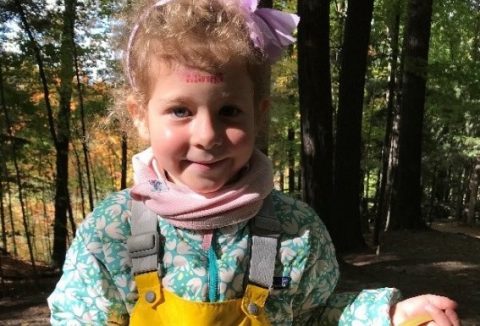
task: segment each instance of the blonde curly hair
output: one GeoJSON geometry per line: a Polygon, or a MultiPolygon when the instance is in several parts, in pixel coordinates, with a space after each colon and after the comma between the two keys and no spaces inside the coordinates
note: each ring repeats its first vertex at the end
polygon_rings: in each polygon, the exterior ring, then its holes
{"type": "Polygon", "coordinates": [[[247,24],[246,13],[240,6],[238,0],[174,0],[159,6],[154,6],[156,2],[149,0],[133,9],[128,22],[130,27],[137,25],[138,27],[129,45],[125,41],[124,54],[124,72],[133,84],[130,90],[138,104],[145,107],[150,97],[153,77],[151,68],[156,59],[168,64],[179,64],[213,73],[218,73],[231,62],[240,60],[246,64],[248,72],[254,84],[254,97],[257,102],[269,94],[269,66],[265,57],[253,44],[247,24]]]}

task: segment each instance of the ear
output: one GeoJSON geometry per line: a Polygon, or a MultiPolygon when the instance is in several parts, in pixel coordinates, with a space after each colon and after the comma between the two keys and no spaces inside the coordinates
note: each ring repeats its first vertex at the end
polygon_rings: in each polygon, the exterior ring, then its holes
{"type": "Polygon", "coordinates": [[[134,125],[136,128],[141,138],[148,141],[149,139],[149,133],[147,119],[147,114],[146,109],[141,106],[134,97],[133,95],[128,95],[126,102],[127,108],[129,112],[134,125]]]}
{"type": "Polygon", "coordinates": [[[266,117],[267,116],[271,106],[271,99],[268,97],[264,97],[260,102],[259,107],[260,113],[262,117],[266,117]]]}
{"type": "Polygon", "coordinates": [[[256,134],[261,133],[262,130],[265,130],[265,125],[267,122],[269,114],[268,115],[270,108],[271,104],[271,100],[269,97],[265,97],[260,100],[256,109],[255,126],[256,124],[256,134]]]}

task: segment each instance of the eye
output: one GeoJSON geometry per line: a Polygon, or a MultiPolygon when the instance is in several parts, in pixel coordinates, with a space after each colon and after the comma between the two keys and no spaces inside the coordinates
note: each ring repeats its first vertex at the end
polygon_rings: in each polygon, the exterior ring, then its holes
{"type": "Polygon", "coordinates": [[[219,114],[226,117],[233,117],[238,116],[241,112],[241,110],[235,106],[231,105],[226,105],[220,108],[219,114]]]}
{"type": "Polygon", "coordinates": [[[173,116],[177,118],[183,118],[187,117],[191,115],[191,112],[185,107],[175,107],[170,110],[170,111],[173,116]]]}

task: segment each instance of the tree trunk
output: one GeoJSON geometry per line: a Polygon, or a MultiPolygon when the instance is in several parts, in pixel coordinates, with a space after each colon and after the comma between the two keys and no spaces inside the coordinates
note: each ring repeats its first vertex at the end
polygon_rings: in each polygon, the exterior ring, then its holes
{"type": "MultiPolygon", "coordinates": [[[[4,201],[3,180],[4,176],[3,169],[3,165],[0,168],[0,219],[2,230],[2,240],[3,250],[8,253],[7,242],[7,237],[5,215],[4,201]]],[[[5,91],[3,83],[3,64],[0,60],[0,104],[4,109],[6,111],[5,91]]],[[[3,163],[5,166],[5,173],[6,171],[6,160],[3,154],[3,163]]],[[[2,153],[6,153],[2,142],[2,153]]],[[[8,134],[8,130],[6,130],[6,134],[8,134]]],[[[2,285],[3,283],[3,277],[2,279],[2,285]]],[[[0,251],[0,255],[2,254],[0,251]]]]}
{"type": "Polygon", "coordinates": [[[364,92],[364,88],[371,20],[373,9],[373,0],[349,2],[345,28],[339,90],[339,106],[337,114],[337,126],[335,156],[334,189],[334,227],[332,227],[332,238],[337,249],[341,252],[365,246],[361,232],[360,209],[360,188],[361,132],[364,92]]]}
{"type": "MultiPolygon", "coordinates": [[[[16,145],[14,140],[13,140],[11,149],[12,159],[14,164],[15,172],[15,178],[17,185],[18,198],[20,205],[24,229],[27,242],[28,249],[35,279],[36,279],[37,275],[36,265],[35,262],[32,243],[28,226],[27,217],[24,194],[21,175],[19,166],[17,158],[17,150],[16,145]]],[[[2,106],[7,130],[7,134],[13,139],[14,138],[12,132],[12,126],[6,106],[2,106]]],[[[2,79],[1,75],[0,79],[2,79]]],[[[11,218],[13,219],[13,215],[11,218]]]]}
{"type": "Polygon", "coordinates": [[[301,118],[302,150],[301,154],[302,164],[302,190],[304,199],[317,213],[330,229],[332,224],[331,209],[333,180],[332,179],[332,105],[330,63],[329,30],[329,1],[307,0],[298,0],[298,12],[301,18],[298,30],[298,72],[299,98],[301,118]]]}
{"type": "Polygon", "coordinates": [[[45,227],[45,234],[44,238],[46,243],[45,248],[47,248],[47,252],[45,253],[50,259],[52,254],[50,231],[50,226],[48,222],[47,203],[46,204],[45,191],[45,184],[43,184],[42,187],[42,202],[43,216],[45,227]]]}
{"type": "MultiPolygon", "coordinates": [[[[30,258],[35,278],[36,278],[36,268],[32,244],[28,228],[24,197],[23,194],[23,189],[21,179],[20,171],[17,158],[17,152],[16,143],[12,131],[12,125],[7,108],[4,96],[3,77],[3,67],[0,61],[0,73],[1,105],[4,116],[6,131],[7,135],[12,139],[11,149],[12,155],[15,171],[15,175],[18,188],[18,194],[20,206],[21,208],[22,218],[24,226],[30,258]]],[[[2,198],[2,204],[3,202],[3,196],[2,198]]],[[[13,217],[11,216],[11,217],[13,221],[13,217]]],[[[3,211],[3,204],[2,209],[3,211]]]]}
{"type": "Polygon", "coordinates": [[[127,166],[128,146],[128,137],[126,133],[122,131],[121,138],[121,185],[120,189],[124,189],[127,188],[127,170],[128,172],[127,166]]]}
{"type": "MultiPolygon", "coordinates": [[[[72,43],[73,55],[75,67],[75,73],[77,84],[77,91],[79,100],[80,114],[81,129],[82,131],[81,140],[85,167],[87,179],[87,183],[88,195],[90,211],[94,209],[93,191],[92,186],[90,172],[90,165],[88,151],[89,153],[88,144],[88,140],[89,138],[86,131],[85,117],[83,95],[83,86],[80,79],[80,74],[78,62],[78,58],[75,41],[72,36],[72,43]]],[[[83,192],[82,195],[82,207],[83,205],[83,192]]]]}
{"type": "Polygon", "coordinates": [[[60,86],[59,92],[60,94],[60,106],[58,116],[58,133],[56,149],[57,150],[56,167],[56,184],[55,207],[54,238],[53,256],[52,258],[53,264],[57,267],[61,267],[64,262],[66,251],[67,221],[67,212],[69,204],[68,185],[68,153],[70,138],[70,119],[72,87],[72,80],[74,76],[73,50],[75,13],[76,0],[64,0],[65,8],[63,14],[63,27],[60,53],[61,57],[60,86]]]}
{"type": "MultiPolygon", "coordinates": [[[[3,250],[8,253],[7,240],[6,223],[5,218],[6,220],[4,205],[4,198],[3,185],[3,181],[0,181],[0,218],[2,230],[2,240],[3,250]]],[[[3,176],[0,176],[0,180],[1,178],[3,176]]]]}
{"type": "MultiPolygon", "coordinates": [[[[9,201],[8,209],[9,213],[10,221],[10,226],[12,237],[12,241],[14,257],[17,258],[18,256],[18,250],[16,240],[16,230],[14,222],[14,219],[12,207],[12,195],[10,186],[10,182],[8,181],[7,182],[7,190],[9,201]]],[[[8,177],[7,175],[7,181],[8,177]]]]}
{"type": "Polygon", "coordinates": [[[427,79],[428,56],[432,9],[432,0],[409,0],[407,12],[408,18],[404,42],[404,67],[402,91],[402,100],[400,110],[399,162],[397,176],[397,181],[394,185],[394,191],[395,197],[392,203],[391,221],[390,225],[391,229],[416,229],[425,227],[421,212],[421,200],[422,196],[421,183],[421,167],[422,137],[426,83],[427,79]]]}
{"type": "MultiPolygon", "coordinates": [[[[93,188],[95,197],[95,200],[98,201],[99,199],[99,197],[97,183],[95,175],[95,170],[93,170],[92,173],[93,188]]],[[[92,166],[95,166],[95,162],[92,159],[90,155],[90,153],[88,153],[89,160],[92,164],[92,166]]]]}
{"type": "Polygon", "coordinates": [[[457,186],[456,207],[456,219],[460,221],[461,220],[463,220],[464,204],[464,199],[466,191],[466,187],[467,171],[465,167],[463,167],[460,171],[459,175],[457,179],[457,186]]]}
{"type": "Polygon", "coordinates": [[[437,189],[438,177],[437,179],[438,173],[438,163],[436,163],[433,168],[432,174],[431,187],[429,202],[429,210],[427,214],[425,214],[427,218],[427,221],[432,221],[434,216],[435,214],[436,216],[436,207],[438,204],[437,200],[436,202],[435,191],[436,187],[437,189]]]}
{"type": "Polygon", "coordinates": [[[39,259],[38,258],[38,251],[36,238],[37,234],[36,225],[35,220],[31,217],[35,216],[33,207],[29,197],[27,193],[24,200],[25,201],[26,213],[26,222],[25,224],[27,228],[27,233],[29,232],[32,249],[33,256],[35,262],[35,258],[39,259]]]}
{"type": "Polygon", "coordinates": [[[288,189],[289,193],[294,193],[295,191],[295,155],[294,157],[295,149],[295,143],[294,145],[295,137],[295,132],[293,128],[288,128],[288,142],[289,146],[288,157],[288,189]]]}
{"type": "Polygon", "coordinates": [[[471,48],[472,49],[472,53],[471,54],[474,61],[478,62],[480,59],[480,2],[476,0],[476,10],[474,14],[476,17],[474,29],[474,36],[471,48]]]}
{"type": "Polygon", "coordinates": [[[73,142],[72,141],[72,146],[74,155],[76,160],[76,168],[79,191],[81,202],[81,210],[83,219],[87,218],[86,217],[85,206],[84,192],[83,185],[82,171],[80,162],[80,158],[77,150],[73,142]]]}
{"type": "Polygon", "coordinates": [[[39,73],[43,89],[45,105],[46,107],[49,125],[49,129],[53,142],[56,147],[57,141],[57,136],[56,134],[52,108],[51,106],[48,85],[44,68],[42,55],[39,47],[34,37],[20,1],[19,0],[15,0],[15,5],[26,33],[29,39],[31,48],[32,48],[39,71],[39,73]]]}
{"type": "MultiPolygon", "coordinates": [[[[256,145],[258,149],[267,155],[268,153],[268,147],[269,123],[270,119],[269,118],[269,112],[267,112],[260,122],[259,131],[256,138],[256,145]]],[[[259,7],[272,8],[273,4],[273,0],[259,0],[259,7]]],[[[271,71],[268,71],[268,83],[270,83],[270,79],[271,71]]]]}
{"type": "Polygon", "coordinates": [[[467,217],[465,222],[469,225],[473,225],[475,222],[475,209],[477,201],[478,192],[480,175],[480,154],[474,162],[469,184],[470,194],[467,217]]]}
{"type": "Polygon", "coordinates": [[[279,178],[280,190],[283,193],[285,191],[284,186],[284,172],[282,171],[281,170],[279,178]]]}
{"type": "Polygon", "coordinates": [[[76,226],[74,220],[74,216],[71,201],[70,194],[67,188],[67,192],[68,202],[67,211],[68,215],[67,216],[70,223],[72,232],[72,236],[75,236],[76,232],[76,226]]]}
{"type": "Polygon", "coordinates": [[[395,107],[396,80],[398,56],[399,52],[399,39],[400,17],[400,8],[397,7],[394,16],[394,22],[392,28],[389,29],[390,33],[390,46],[391,50],[387,105],[387,114],[385,132],[382,151],[382,167],[380,179],[380,186],[379,193],[377,197],[378,201],[374,228],[373,241],[374,245],[378,245],[380,232],[384,228],[390,205],[391,191],[393,174],[392,155],[392,147],[394,139],[394,135],[393,131],[395,118],[397,114],[395,107]]]}

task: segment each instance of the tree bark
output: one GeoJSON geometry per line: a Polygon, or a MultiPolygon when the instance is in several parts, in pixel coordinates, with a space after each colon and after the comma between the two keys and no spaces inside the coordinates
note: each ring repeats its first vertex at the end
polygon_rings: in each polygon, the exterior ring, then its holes
{"type": "Polygon", "coordinates": [[[456,189],[457,187],[456,202],[456,207],[455,211],[456,211],[455,215],[457,220],[463,220],[464,204],[464,200],[466,191],[467,177],[468,173],[465,167],[464,167],[460,170],[457,180],[456,178],[457,183],[455,184],[457,184],[456,189]]]}
{"type": "MultiPolygon", "coordinates": [[[[99,196],[97,184],[97,180],[95,174],[95,170],[93,170],[92,173],[93,188],[95,197],[96,202],[97,201],[99,200],[99,196]]],[[[90,153],[88,153],[89,160],[92,164],[92,166],[95,166],[95,162],[92,159],[90,155],[90,153]]]]}
{"type": "Polygon", "coordinates": [[[361,190],[360,186],[361,134],[365,77],[367,62],[367,55],[370,33],[370,27],[373,10],[373,0],[369,0],[361,2],[357,1],[349,2],[344,36],[343,53],[340,76],[339,97],[339,106],[337,114],[337,128],[335,154],[334,193],[334,223],[332,229],[332,237],[337,250],[341,252],[363,247],[365,243],[361,233],[360,206],[360,198],[361,190]]]}
{"type": "Polygon", "coordinates": [[[68,204],[68,149],[70,134],[70,110],[71,86],[73,75],[73,50],[71,45],[73,41],[73,32],[76,0],[65,0],[64,25],[62,33],[61,47],[60,51],[61,55],[61,62],[60,107],[58,114],[58,131],[55,130],[55,124],[50,101],[48,85],[43,65],[43,61],[40,49],[34,37],[20,1],[15,0],[16,7],[21,20],[30,42],[39,70],[39,72],[42,83],[49,124],[49,128],[56,151],[56,179],[55,210],[54,233],[54,246],[52,258],[52,263],[58,267],[62,266],[65,258],[66,248],[65,237],[66,239],[66,219],[68,204]]]}
{"type": "MultiPolygon", "coordinates": [[[[88,195],[90,211],[94,209],[93,191],[92,186],[90,169],[88,142],[88,136],[86,130],[85,117],[83,95],[83,84],[81,83],[77,52],[76,48],[76,44],[74,39],[72,36],[72,43],[73,55],[75,67],[75,73],[77,84],[77,91],[79,100],[80,114],[81,129],[82,131],[81,140],[85,167],[87,179],[87,183],[88,195]]],[[[83,200],[83,192],[82,194],[82,202],[83,200]]]]}
{"type": "Polygon", "coordinates": [[[288,128],[288,142],[289,146],[288,157],[288,189],[289,193],[294,193],[295,191],[295,155],[294,157],[295,149],[295,143],[294,145],[295,137],[295,132],[293,128],[288,128]]]}
{"type": "Polygon", "coordinates": [[[8,252],[7,242],[6,221],[5,222],[6,217],[4,205],[4,198],[3,185],[3,181],[0,181],[0,218],[2,230],[2,239],[3,251],[8,252]]]}
{"type": "Polygon", "coordinates": [[[480,175],[480,154],[474,162],[470,179],[469,187],[470,191],[470,196],[468,206],[468,211],[466,221],[467,225],[473,225],[475,222],[475,209],[477,201],[478,192],[480,175]]]}
{"type": "MultiPolygon", "coordinates": [[[[12,133],[12,126],[4,96],[3,79],[3,67],[0,61],[0,78],[1,100],[1,105],[4,116],[6,131],[7,135],[12,139],[11,149],[12,155],[15,171],[15,177],[17,184],[19,201],[22,215],[22,219],[25,231],[26,238],[31,262],[35,279],[37,274],[32,244],[28,228],[27,221],[27,215],[25,207],[25,202],[22,184],[21,180],[20,169],[18,164],[17,155],[17,150],[15,140],[12,133]]],[[[2,198],[2,205],[3,203],[3,196],[2,198]]],[[[12,215],[11,217],[12,221],[13,219],[12,215]]],[[[2,209],[3,211],[3,204],[2,209]]]]}
{"type": "Polygon", "coordinates": [[[34,53],[35,58],[39,71],[39,73],[43,89],[45,105],[46,107],[49,125],[49,130],[51,134],[52,139],[55,146],[57,145],[57,137],[55,129],[55,125],[53,115],[53,111],[51,106],[50,99],[49,90],[43,63],[43,60],[39,46],[34,37],[22,6],[20,0],[15,0],[15,4],[22,23],[30,41],[30,45],[34,53]]]}
{"type": "Polygon", "coordinates": [[[394,169],[392,156],[393,152],[392,146],[396,133],[393,132],[395,118],[398,113],[395,106],[396,80],[398,56],[399,52],[400,7],[398,5],[395,10],[393,27],[390,30],[390,46],[391,50],[390,65],[390,70],[388,87],[387,110],[386,126],[382,151],[382,169],[379,193],[378,197],[378,204],[376,214],[373,238],[374,245],[378,245],[380,232],[384,228],[390,206],[391,192],[393,181],[393,173],[394,169]]]}
{"type": "Polygon", "coordinates": [[[60,95],[60,106],[58,116],[58,125],[56,169],[55,221],[54,224],[54,241],[52,262],[57,267],[61,267],[64,262],[66,251],[67,221],[67,212],[69,205],[68,182],[68,154],[70,139],[70,118],[71,110],[72,80],[74,76],[74,72],[73,68],[74,64],[73,48],[74,36],[74,27],[76,7],[76,0],[64,0],[65,7],[63,15],[63,26],[60,52],[61,56],[60,87],[59,91],[60,95]]]}
{"type": "Polygon", "coordinates": [[[127,170],[128,172],[127,166],[128,146],[128,137],[126,133],[122,131],[121,138],[121,187],[119,188],[123,189],[127,188],[127,170]]]}
{"type": "MultiPolygon", "coordinates": [[[[268,153],[268,145],[269,141],[268,137],[269,133],[269,125],[270,127],[269,120],[270,122],[269,116],[269,112],[266,112],[264,118],[263,116],[260,122],[259,131],[256,138],[256,145],[258,149],[267,155],[268,153]]],[[[259,0],[259,7],[272,8],[273,4],[273,0],[259,0]]],[[[268,83],[270,83],[271,71],[268,71],[268,83]]]]}
{"type": "MultiPolygon", "coordinates": [[[[0,168],[0,218],[2,230],[2,240],[3,250],[7,253],[8,251],[7,244],[6,219],[4,203],[4,195],[3,186],[4,188],[3,181],[4,176],[3,169],[3,165],[0,168]]],[[[4,108],[6,108],[5,91],[3,83],[3,64],[0,60],[0,105],[4,108]]],[[[6,170],[6,160],[3,154],[3,163],[5,166],[5,172],[6,170]]],[[[2,153],[6,152],[2,142],[2,153]]],[[[6,134],[8,134],[8,128],[6,125],[6,134]]],[[[0,255],[2,254],[0,251],[0,255]]],[[[2,283],[3,285],[3,278],[2,283]]]]}
{"type": "Polygon", "coordinates": [[[480,59],[480,2],[476,0],[476,8],[475,15],[476,17],[474,29],[474,36],[471,48],[472,49],[472,53],[471,53],[473,60],[478,62],[480,59]]]}
{"type": "Polygon", "coordinates": [[[432,0],[409,0],[407,12],[408,18],[404,42],[404,67],[402,87],[402,100],[400,108],[399,161],[397,175],[397,180],[394,184],[394,197],[392,203],[392,207],[390,229],[417,229],[426,227],[422,218],[421,207],[422,192],[421,185],[421,160],[425,94],[427,77],[428,57],[432,10],[432,0]]]}
{"type": "Polygon", "coordinates": [[[302,164],[302,185],[303,199],[315,210],[330,229],[332,224],[331,209],[333,180],[332,165],[332,113],[333,115],[331,88],[330,59],[329,32],[329,1],[307,0],[298,0],[298,12],[301,18],[298,30],[298,72],[299,98],[301,118],[302,150],[301,154],[302,164]]]}
{"type": "Polygon", "coordinates": [[[84,192],[83,185],[82,171],[80,162],[80,158],[77,150],[73,142],[72,144],[73,152],[75,157],[77,177],[79,189],[80,198],[81,202],[81,210],[83,219],[87,218],[86,217],[85,206],[84,192]]]}
{"type": "MultiPolygon", "coordinates": [[[[14,139],[11,146],[12,158],[13,162],[15,171],[15,179],[17,184],[18,194],[18,198],[20,205],[23,225],[24,227],[27,244],[35,280],[37,277],[37,273],[34,255],[33,251],[33,247],[29,231],[27,219],[28,219],[26,210],[24,194],[21,175],[19,166],[17,158],[17,150],[16,145],[14,139]]],[[[6,106],[2,105],[7,130],[7,134],[13,139],[12,130],[12,126],[6,106]]],[[[13,221],[13,216],[11,216],[11,217],[13,221]]],[[[0,79],[2,79],[1,75],[0,79]]],[[[1,66],[0,69],[1,72],[1,66]]]]}
{"type": "MultiPolygon", "coordinates": [[[[12,205],[12,195],[10,185],[10,181],[7,181],[7,190],[9,200],[8,207],[9,214],[10,220],[9,218],[11,232],[12,236],[12,241],[14,257],[17,258],[18,256],[18,251],[16,239],[16,232],[17,232],[15,227],[13,214],[12,205]]],[[[8,180],[8,174],[7,176],[7,180],[8,180]]]]}

